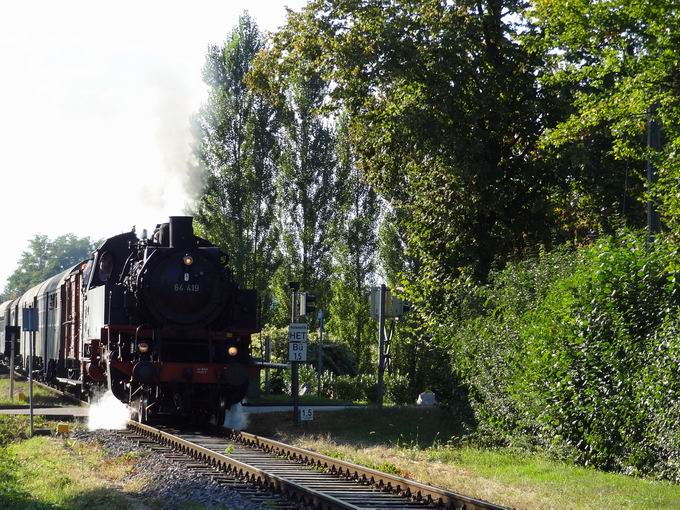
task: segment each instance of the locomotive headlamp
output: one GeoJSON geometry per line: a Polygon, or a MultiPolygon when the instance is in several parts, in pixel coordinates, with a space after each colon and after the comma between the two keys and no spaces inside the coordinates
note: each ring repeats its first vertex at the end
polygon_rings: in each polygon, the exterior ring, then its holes
{"type": "Polygon", "coordinates": [[[149,351],[149,344],[145,342],[140,342],[138,345],[138,349],[140,353],[145,353],[149,351]]]}
{"type": "Polygon", "coordinates": [[[194,261],[193,257],[189,255],[185,255],[183,258],[183,261],[184,265],[189,266],[191,266],[192,265],[194,261]]]}
{"type": "Polygon", "coordinates": [[[235,346],[230,346],[227,351],[229,355],[229,356],[234,357],[238,354],[238,348],[235,346]]]}

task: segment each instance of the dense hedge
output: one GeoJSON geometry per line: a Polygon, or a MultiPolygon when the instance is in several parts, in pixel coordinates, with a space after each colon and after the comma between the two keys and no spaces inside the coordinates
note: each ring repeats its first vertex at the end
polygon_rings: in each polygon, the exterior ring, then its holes
{"type": "Polygon", "coordinates": [[[626,234],[602,240],[589,247],[576,250],[567,247],[511,266],[494,276],[488,286],[469,290],[467,318],[454,326],[454,335],[448,338],[454,370],[466,381],[478,424],[477,438],[503,444],[522,442],[545,445],[584,464],[631,473],[652,474],[680,482],[680,320],[676,248],[660,240],[649,248],[642,235],[626,234]]]}

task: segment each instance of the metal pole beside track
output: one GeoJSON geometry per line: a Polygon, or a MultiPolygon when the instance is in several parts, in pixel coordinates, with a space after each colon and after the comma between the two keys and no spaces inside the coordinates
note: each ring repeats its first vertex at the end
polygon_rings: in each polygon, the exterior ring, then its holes
{"type": "Polygon", "coordinates": [[[33,307],[28,307],[22,308],[22,326],[19,332],[20,336],[21,331],[29,333],[29,357],[28,361],[29,399],[29,414],[30,436],[32,437],[34,429],[33,398],[33,369],[35,342],[36,334],[38,327],[38,318],[37,299],[34,298],[34,303],[33,307]]]}
{"type": "Polygon", "coordinates": [[[385,341],[385,328],[386,288],[385,284],[382,284],[380,288],[379,320],[379,365],[378,363],[377,404],[381,409],[383,405],[384,385],[385,359],[384,351],[385,341]]]}
{"type": "Polygon", "coordinates": [[[321,375],[323,367],[323,334],[324,330],[323,317],[323,310],[319,309],[318,313],[319,325],[319,343],[317,359],[317,395],[321,396],[322,391],[321,382],[321,375]]]}
{"type": "MultiPolygon", "coordinates": [[[[300,425],[299,408],[299,363],[296,361],[291,361],[291,388],[293,408],[293,421],[295,425],[300,425]]],[[[291,290],[291,323],[297,323],[297,292],[299,289],[299,284],[294,284],[292,281],[290,286],[291,290]]]]}
{"type": "Polygon", "coordinates": [[[30,350],[29,363],[29,390],[30,426],[30,437],[34,436],[33,435],[34,429],[34,419],[33,396],[33,364],[34,352],[35,332],[31,327],[30,336],[30,345],[29,352],[30,350]]]}
{"type": "Polygon", "coordinates": [[[10,335],[9,337],[11,341],[10,354],[10,392],[9,396],[11,401],[15,400],[14,399],[14,390],[15,370],[14,372],[15,364],[15,347],[16,341],[14,332],[7,332],[5,336],[10,335]]]}
{"type": "MultiPolygon", "coordinates": [[[[271,339],[268,335],[265,338],[265,346],[264,359],[266,363],[271,363],[271,339]]],[[[268,366],[265,370],[265,394],[269,395],[270,391],[270,369],[268,366]]]]}

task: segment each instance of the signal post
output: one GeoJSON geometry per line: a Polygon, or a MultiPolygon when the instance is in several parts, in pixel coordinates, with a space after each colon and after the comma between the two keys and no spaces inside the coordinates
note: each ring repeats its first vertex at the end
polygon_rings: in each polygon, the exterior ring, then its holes
{"type": "Polygon", "coordinates": [[[381,409],[384,399],[384,379],[385,371],[389,368],[391,359],[391,342],[395,327],[395,321],[410,310],[410,305],[393,295],[383,283],[380,287],[373,287],[371,290],[370,300],[371,316],[378,321],[379,360],[378,367],[378,388],[377,404],[381,409]],[[386,327],[387,318],[392,318],[388,330],[386,327]]]}
{"type": "MultiPolygon", "coordinates": [[[[300,317],[305,317],[316,309],[316,296],[307,292],[299,292],[300,286],[299,282],[290,282],[289,287],[291,291],[291,323],[289,327],[289,360],[291,363],[291,388],[294,419],[294,424],[299,425],[301,420],[301,416],[299,406],[299,363],[307,361],[308,329],[306,322],[299,322],[300,317]]],[[[308,414],[307,412],[304,419],[310,419],[308,414]]]]}

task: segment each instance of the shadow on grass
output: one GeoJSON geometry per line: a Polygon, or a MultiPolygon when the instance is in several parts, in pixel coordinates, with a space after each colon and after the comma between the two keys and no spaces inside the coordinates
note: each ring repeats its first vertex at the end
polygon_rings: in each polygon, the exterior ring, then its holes
{"type": "Polygon", "coordinates": [[[8,490],[0,489],[0,504],[3,510],[122,510],[134,508],[148,508],[142,501],[136,500],[118,489],[100,488],[80,493],[73,497],[59,504],[52,504],[37,500],[29,493],[19,490],[8,490]]]}
{"type": "MultiPolygon", "coordinates": [[[[44,510],[58,508],[52,505],[46,504],[36,500],[28,493],[11,487],[2,487],[0,490],[0,503],[3,509],[10,510],[44,510]]],[[[0,480],[0,483],[4,484],[7,480],[0,480]]]]}
{"type": "Polygon", "coordinates": [[[378,445],[394,445],[421,448],[426,448],[451,441],[456,443],[464,434],[469,433],[472,423],[464,418],[470,415],[461,411],[439,408],[392,407],[380,409],[371,408],[326,412],[316,410],[313,422],[304,422],[300,427],[293,425],[292,412],[251,415],[247,431],[261,436],[282,438],[301,435],[331,437],[335,442],[360,447],[366,447],[378,445]]]}

